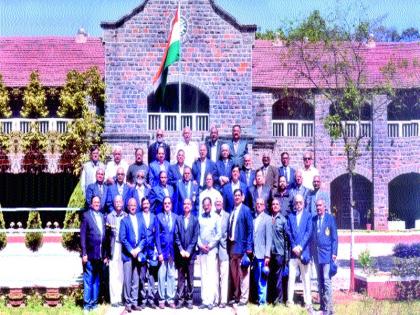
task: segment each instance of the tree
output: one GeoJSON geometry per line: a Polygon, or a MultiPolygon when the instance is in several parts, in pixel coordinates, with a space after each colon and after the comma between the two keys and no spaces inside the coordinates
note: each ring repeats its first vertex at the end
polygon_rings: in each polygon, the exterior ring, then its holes
{"type": "MultiPolygon", "coordinates": [[[[0,251],[6,247],[7,243],[7,236],[5,232],[0,232],[0,251]]],[[[3,213],[0,209],[0,229],[5,229],[6,227],[5,221],[4,218],[3,213]]],[[[0,208],[1,210],[1,205],[0,208]]]]}
{"type": "Polygon", "coordinates": [[[419,30],[413,27],[411,27],[402,31],[400,38],[400,41],[410,42],[415,41],[419,41],[420,39],[420,35],[419,30]]]}
{"type": "Polygon", "coordinates": [[[9,103],[10,99],[8,92],[3,82],[3,78],[1,74],[0,75],[0,117],[8,118],[11,117],[12,113],[9,103]]]}
{"type": "Polygon", "coordinates": [[[47,117],[49,113],[48,109],[46,105],[46,93],[43,87],[40,82],[39,75],[38,71],[33,71],[30,75],[30,79],[29,83],[24,90],[23,95],[23,106],[20,112],[21,116],[27,118],[32,118],[47,117]]]}
{"type": "MultiPolygon", "coordinates": [[[[42,232],[27,232],[25,236],[25,244],[27,248],[34,252],[39,250],[43,243],[43,236],[42,232]]],[[[41,214],[37,211],[30,211],[29,214],[27,224],[27,228],[30,229],[41,229],[42,227],[42,223],[40,215],[41,214]]]]}
{"type": "MultiPolygon", "coordinates": [[[[76,251],[80,252],[80,232],[63,232],[62,237],[62,242],[63,246],[70,251],[76,251]]],[[[67,208],[83,208],[85,204],[85,199],[79,182],[75,188],[70,198],[67,208]]],[[[64,223],[64,229],[76,229],[80,228],[80,214],[78,210],[72,210],[66,212],[64,223]]]]}

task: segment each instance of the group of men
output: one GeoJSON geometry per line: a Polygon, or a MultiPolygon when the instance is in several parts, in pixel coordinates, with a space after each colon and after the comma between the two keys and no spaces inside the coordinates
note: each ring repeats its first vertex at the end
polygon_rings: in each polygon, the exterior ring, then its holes
{"type": "Polygon", "coordinates": [[[312,164],[312,155],[308,152],[303,155],[303,169],[295,170],[289,166],[289,155],[286,151],[281,154],[282,167],[278,168],[273,165],[269,154],[263,154],[261,168],[253,169],[247,141],[241,138],[241,126],[235,125],[232,129],[232,140],[223,142],[219,137],[217,128],[212,126],[208,142],[199,145],[191,140],[192,134],[190,128],[184,128],[181,141],[176,145],[176,163],[170,164],[170,146],[164,142],[163,130],[157,130],[156,141],[148,147],[148,166],[143,161],[143,149],[135,149],[135,162],[130,165],[123,160],[121,147],[114,147],[112,160],[105,167],[99,160],[99,147],[91,147],[91,160],[83,165],[81,182],[86,198],[87,211],[83,215],[81,229],[82,260],[84,267],[84,295],[85,311],[96,307],[98,301],[100,277],[104,264],[109,266],[109,288],[111,305],[116,306],[124,304],[126,313],[148,307],[193,308],[194,266],[198,259],[201,272],[201,308],[212,309],[216,306],[223,308],[231,304],[244,305],[251,301],[260,305],[268,303],[292,305],[294,300],[295,280],[299,269],[304,288],[304,303],[308,310],[312,309],[310,278],[310,264],[314,264],[317,272],[321,309],[329,314],[333,313],[331,279],[337,254],[337,231],[334,218],[330,213],[329,195],[321,190],[321,179],[318,171],[312,164]]]}

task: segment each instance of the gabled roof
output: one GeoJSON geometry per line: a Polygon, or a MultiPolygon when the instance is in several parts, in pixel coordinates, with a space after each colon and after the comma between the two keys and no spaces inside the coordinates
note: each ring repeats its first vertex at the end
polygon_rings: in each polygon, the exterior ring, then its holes
{"type": "MultiPolygon", "coordinates": [[[[254,89],[267,89],[290,88],[300,89],[314,88],[314,84],[301,75],[301,70],[305,68],[302,60],[296,56],[296,52],[288,46],[284,44],[279,45],[272,41],[264,40],[256,40],[253,49],[253,68],[252,72],[253,80],[252,85],[254,89]]],[[[358,48],[358,54],[365,63],[366,87],[376,87],[380,84],[386,81],[381,70],[389,64],[390,60],[395,66],[396,72],[392,80],[395,87],[405,88],[420,87],[420,42],[402,43],[385,43],[377,42],[374,47],[368,47],[364,45],[358,48]]],[[[331,87],[331,85],[326,84],[321,71],[311,71],[312,78],[323,88],[331,87]]],[[[305,51],[314,55],[322,51],[322,47],[318,44],[308,45],[305,51]]],[[[321,57],[325,60],[332,57],[326,54],[321,57]]],[[[321,64],[328,64],[328,62],[322,60],[321,64]]]]}
{"type": "Polygon", "coordinates": [[[41,83],[45,86],[60,86],[64,84],[67,73],[71,70],[84,71],[93,66],[97,66],[101,74],[104,75],[105,58],[104,57],[104,48],[100,38],[88,38],[86,43],[75,43],[75,37],[0,37],[0,73],[6,86],[11,87],[22,87],[28,84],[30,73],[34,70],[39,70],[41,83]]]}

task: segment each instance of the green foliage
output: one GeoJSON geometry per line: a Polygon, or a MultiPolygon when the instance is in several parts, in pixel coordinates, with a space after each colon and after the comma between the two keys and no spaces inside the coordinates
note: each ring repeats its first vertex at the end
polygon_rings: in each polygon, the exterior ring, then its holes
{"type": "MultiPolygon", "coordinates": [[[[42,232],[29,232],[25,234],[25,244],[27,248],[35,252],[36,251],[42,246],[43,242],[43,236],[42,232]]],[[[38,229],[42,228],[42,223],[41,219],[40,214],[38,211],[30,211],[29,214],[27,224],[27,228],[30,229],[38,229]]]]}
{"type": "Polygon", "coordinates": [[[47,117],[49,113],[48,109],[46,105],[46,93],[43,87],[40,82],[39,78],[39,74],[37,71],[33,71],[30,75],[30,80],[23,93],[23,106],[20,112],[22,117],[32,118],[47,117]]]}
{"type": "MultiPolygon", "coordinates": [[[[0,251],[6,247],[7,243],[7,237],[5,232],[0,232],[0,251]]],[[[0,211],[0,229],[5,229],[6,227],[6,226],[4,218],[2,211],[0,211]]],[[[0,208],[1,210],[1,205],[0,208]]]]}
{"type": "Polygon", "coordinates": [[[3,78],[1,74],[0,75],[0,117],[2,117],[6,118],[11,117],[12,113],[9,103],[10,99],[9,94],[3,82],[3,78]]]}
{"type": "Polygon", "coordinates": [[[370,274],[374,273],[375,272],[374,265],[374,259],[371,255],[369,250],[367,248],[360,253],[358,257],[358,261],[365,273],[370,274]]]}
{"type": "Polygon", "coordinates": [[[328,41],[329,39],[330,31],[327,27],[327,23],[318,10],[314,10],[309,16],[308,18],[303,21],[300,25],[295,28],[289,29],[288,34],[288,39],[292,41],[297,40],[306,40],[310,42],[328,41]]]}
{"type": "Polygon", "coordinates": [[[81,188],[80,181],[79,181],[74,190],[72,194],[68,203],[67,207],[72,208],[83,208],[85,204],[85,198],[81,188]]]}
{"type": "MultiPolygon", "coordinates": [[[[63,232],[62,237],[62,243],[63,247],[70,251],[81,252],[80,243],[80,232],[63,232]]],[[[69,202],[67,206],[70,208],[83,208],[85,204],[85,199],[79,182],[76,186],[70,198],[69,202]]],[[[75,210],[76,211],[67,211],[65,217],[63,226],[65,230],[66,229],[80,228],[80,215],[79,211],[75,210]]]]}
{"type": "Polygon", "coordinates": [[[31,128],[30,132],[20,135],[21,137],[21,146],[25,151],[29,150],[33,148],[37,148],[40,152],[45,153],[47,150],[49,143],[48,139],[46,135],[40,132],[39,127],[39,123],[35,122],[31,124],[31,128]]]}
{"type": "Polygon", "coordinates": [[[43,309],[44,299],[42,295],[37,292],[31,292],[31,293],[25,296],[25,305],[29,308],[36,310],[40,310],[41,311],[43,309]]]}

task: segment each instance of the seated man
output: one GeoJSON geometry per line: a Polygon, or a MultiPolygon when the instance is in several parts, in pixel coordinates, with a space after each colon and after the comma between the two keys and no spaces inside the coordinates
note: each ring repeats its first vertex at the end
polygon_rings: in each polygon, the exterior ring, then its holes
{"type": "Polygon", "coordinates": [[[191,168],[186,165],[182,179],[178,180],[175,186],[175,189],[173,197],[174,207],[174,212],[178,215],[182,215],[184,211],[184,199],[190,199],[191,203],[191,213],[196,217],[198,213],[198,204],[199,194],[198,185],[192,179],[191,168]]]}
{"type": "Polygon", "coordinates": [[[183,150],[182,149],[177,152],[177,163],[173,164],[169,166],[168,177],[168,183],[175,188],[176,183],[182,178],[184,171],[185,167],[187,167],[184,162],[185,158],[185,154],[183,150]]]}
{"type": "Polygon", "coordinates": [[[108,213],[106,205],[107,197],[108,186],[105,184],[104,179],[105,172],[103,168],[98,168],[96,171],[96,181],[88,186],[86,190],[85,197],[86,195],[86,208],[90,207],[90,203],[92,199],[94,196],[98,196],[100,199],[100,211],[103,213],[108,213]]]}
{"type": "Polygon", "coordinates": [[[159,176],[160,172],[164,171],[167,173],[169,169],[170,164],[165,159],[165,151],[163,147],[159,147],[157,153],[157,160],[153,161],[149,166],[148,181],[150,185],[152,188],[157,185],[159,184],[159,176]]]}
{"type": "Polygon", "coordinates": [[[128,199],[128,195],[130,188],[127,183],[124,182],[125,174],[123,167],[118,167],[117,170],[116,176],[116,180],[112,185],[108,186],[107,193],[107,207],[111,213],[114,209],[114,202],[113,202],[116,196],[121,196],[123,201],[123,208],[127,203],[128,199]]]}
{"type": "Polygon", "coordinates": [[[151,205],[151,211],[155,214],[157,215],[162,212],[163,201],[165,197],[168,197],[172,199],[174,192],[173,187],[167,184],[167,174],[165,171],[161,171],[159,175],[159,184],[153,187],[150,192],[149,197],[149,198],[151,205]]]}
{"type": "Polygon", "coordinates": [[[239,181],[240,174],[240,170],[239,166],[233,166],[232,170],[231,171],[231,181],[224,186],[223,187],[221,192],[223,197],[224,203],[224,207],[227,212],[230,213],[234,207],[234,196],[233,192],[237,189],[241,190],[243,195],[245,196],[247,192],[247,188],[245,183],[239,181]]]}

